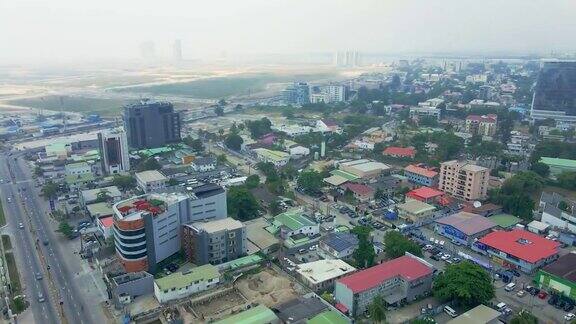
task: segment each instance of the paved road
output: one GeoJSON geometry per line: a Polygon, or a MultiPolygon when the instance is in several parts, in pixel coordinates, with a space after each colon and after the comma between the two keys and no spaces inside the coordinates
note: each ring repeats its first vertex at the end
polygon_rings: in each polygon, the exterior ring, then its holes
{"type": "Polygon", "coordinates": [[[23,201],[18,192],[17,185],[10,182],[10,173],[6,157],[0,157],[0,177],[5,181],[1,186],[1,193],[2,201],[7,219],[7,223],[8,229],[14,234],[11,236],[13,249],[21,277],[23,292],[27,297],[36,323],[58,323],[60,322],[56,308],[56,301],[49,296],[49,291],[46,279],[36,280],[36,274],[44,271],[36,250],[34,235],[31,230],[31,224],[29,218],[23,208],[23,201]],[[38,294],[42,294],[46,300],[45,302],[38,302],[38,294]],[[18,228],[20,222],[24,225],[24,229],[18,228]]]}
{"type": "Polygon", "coordinates": [[[88,310],[90,309],[81,298],[81,295],[73,281],[73,274],[67,267],[62,256],[62,252],[57,245],[56,233],[51,229],[47,214],[47,205],[34,186],[31,173],[22,157],[17,160],[9,159],[8,162],[11,168],[18,187],[25,197],[24,206],[30,215],[30,223],[33,227],[40,243],[38,245],[41,252],[40,258],[45,260],[45,264],[50,266],[49,272],[44,268],[46,273],[45,280],[51,279],[54,284],[54,290],[51,291],[53,297],[57,303],[61,302],[67,323],[93,323],[92,317],[88,310]],[[46,240],[49,244],[43,244],[46,240]]]}

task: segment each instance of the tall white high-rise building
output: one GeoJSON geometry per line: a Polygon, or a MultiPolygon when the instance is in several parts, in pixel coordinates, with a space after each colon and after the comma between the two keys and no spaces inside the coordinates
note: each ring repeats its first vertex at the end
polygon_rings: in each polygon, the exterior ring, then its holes
{"type": "Polygon", "coordinates": [[[99,144],[102,167],[103,172],[107,174],[115,174],[129,171],[130,166],[128,146],[126,133],[120,129],[101,131],[98,135],[98,140],[99,144]]]}

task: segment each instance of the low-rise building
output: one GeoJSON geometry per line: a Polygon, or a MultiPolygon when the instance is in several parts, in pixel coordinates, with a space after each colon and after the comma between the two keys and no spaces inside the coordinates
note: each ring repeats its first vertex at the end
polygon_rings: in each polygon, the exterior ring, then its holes
{"type": "Polygon", "coordinates": [[[176,272],[158,279],[154,280],[154,294],[158,302],[162,303],[187,297],[200,292],[214,288],[218,285],[220,275],[217,268],[209,264],[200,266],[181,272],[176,272]]]}
{"type": "Polygon", "coordinates": [[[154,192],[162,190],[167,187],[168,178],[158,171],[156,170],[150,170],[146,171],[140,172],[135,173],[135,176],[138,187],[146,193],[154,192]]]}
{"type": "Polygon", "coordinates": [[[466,212],[458,212],[458,213],[440,218],[435,221],[435,231],[451,240],[461,244],[470,245],[477,239],[488,233],[498,225],[488,218],[479,215],[466,212]]]}
{"type": "Polygon", "coordinates": [[[416,151],[413,147],[402,147],[390,146],[383,150],[383,155],[398,158],[403,158],[412,159],[415,157],[416,151]]]}
{"type": "Polygon", "coordinates": [[[371,200],[374,196],[374,189],[371,187],[363,184],[347,182],[342,185],[342,189],[346,190],[350,190],[353,194],[354,198],[358,200],[360,202],[365,202],[371,200]]]}
{"type": "Polygon", "coordinates": [[[281,167],[285,165],[289,162],[290,158],[290,154],[285,152],[272,150],[264,148],[257,148],[253,150],[256,154],[258,159],[262,162],[268,162],[273,164],[277,167],[281,167]]]}
{"type": "Polygon", "coordinates": [[[465,125],[465,130],[469,133],[475,135],[486,136],[491,137],[495,135],[497,130],[497,115],[493,114],[488,114],[486,115],[470,115],[466,118],[465,125]]]}
{"type": "Polygon", "coordinates": [[[101,235],[106,239],[107,239],[113,235],[112,229],[113,227],[114,219],[113,221],[113,216],[109,215],[110,216],[106,216],[97,218],[97,222],[96,223],[101,235]]]}
{"type": "Polygon", "coordinates": [[[427,203],[416,200],[411,199],[407,199],[405,203],[397,205],[398,213],[398,217],[408,222],[414,223],[418,223],[432,215],[436,209],[435,207],[427,203]]]}
{"type": "Polygon", "coordinates": [[[412,183],[419,185],[430,187],[437,185],[438,181],[438,172],[432,169],[419,165],[415,165],[411,164],[404,168],[404,174],[408,179],[412,183]]]}
{"type": "Polygon", "coordinates": [[[212,171],[216,169],[216,159],[213,157],[201,157],[194,159],[191,164],[191,167],[194,171],[199,172],[203,172],[212,171]]]}
{"type": "Polygon", "coordinates": [[[65,172],[66,176],[79,176],[87,174],[92,174],[92,166],[87,162],[80,162],[76,163],[72,163],[65,165],[65,172]]]}
{"type": "Polygon", "coordinates": [[[144,296],[154,294],[154,277],[149,273],[143,271],[141,272],[136,272],[123,274],[110,278],[107,276],[110,288],[111,299],[116,309],[119,310],[139,296],[144,296]]]}
{"type": "Polygon", "coordinates": [[[534,278],[534,282],[541,288],[543,289],[556,291],[576,301],[576,254],[574,251],[559,258],[553,262],[539,270],[534,278]]]}
{"type": "Polygon", "coordinates": [[[437,202],[444,196],[444,192],[432,188],[426,187],[421,187],[410,191],[406,194],[406,198],[410,198],[416,200],[427,203],[433,203],[437,202]]]}
{"type": "Polygon", "coordinates": [[[499,324],[503,323],[498,319],[502,314],[498,311],[494,309],[484,305],[479,305],[474,308],[466,312],[447,322],[447,324],[499,324]]]}
{"type": "Polygon", "coordinates": [[[552,193],[543,192],[541,196],[539,205],[542,211],[541,221],[556,229],[563,229],[576,234],[576,202],[557,193],[551,192],[552,193]]]}
{"type": "MultiPolygon", "coordinates": [[[[389,171],[390,167],[386,164],[366,159],[357,160],[345,162],[339,164],[339,169],[342,171],[347,172],[359,178],[365,179],[369,179],[377,177],[383,173],[389,171]]],[[[354,180],[349,178],[348,178],[348,180],[354,180]]],[[[343,177],[347,178],[346,176],[343,177]]]]}
{"type": "Polygon", "coordinates": [[[82,206],[87,206],[85,205],[91,204],[103,197],[109,197],[112,202],[117,202],[121,200],[122,194],[119,189],[115,186],[109,186],[105,187],[87,190],[82,190],[80,197],[81,198],[80,202],[82,206]]]}
{"type": "Polygon", "coordinates": [[[441,116],[441,110],[436,107],[424,106],[420,106],[416,107],[410,107],[409,111],[409,115],[411,119],[415,119],[423,117],[432,117],[438,120],[440,120],[441,116]]]}
{"type": "Polygon", "coordinates": [[[187,259],[194,264],[201,265],[209,263],[214,265],[224,263],[245,255],[247,251],[246,227],[240,221],[230,218],[224,218],[222,219],[205,222],[198,222],[184,225],[182,229],[182,246],[187,259]]]}
{"type": "Polygon", "coordinates": [[[345,232],[332,232],[323,238],[320,242],[319,247],[321,251],[330,258],[340,259],[344,259],[352,256],[352,255],[357,248],[359,243],[357,235],[351,233],[345,232]]]}
{"type": "Polygon", "coordinates": [[[515,229],[511,231],[493,231],[474,243],[474,247],[480,251],[487,254],[496,262],[502,266],[510,268],[518,269],[526,273],[532,273],[539,268],[556,260],[558,257],[559,248],[560,244],[556,242],[527,231],[519,229],[515,229]]]}
{"type": "Polygon", "coordinates": [[[270,324],[281,324],[282,322],[275,313],[264,305],[260,305],[248,309],[215,322],[212,324],[259,324],[263,323],[270,324]]]}
{"type": "Polygon", "coordinates": [[[408,253],[407,255],[394,259],[344,277],[336,281],[335,286],[335,293],[336,308],[344,313],[348,313],[352,316],[357,316],[364,313],[375,296],[380,295],[388,305],[397,305],[404,302],[410,302],[426,294],[430,291],[433,279],[434,267],[429,263],[422,259],[408,253]]]}
{"type": "Polygon", "coordinates": [[[301,209],[296,208],[296,209],[289,210],[274,217],[273,225],[279,228],[280,232],[280,236],[285,239],[297,234],[304,234],[310,236],[315,235],[319,233],[319,224],[304,215],[301,209]]]}
{"type": "Polygon", "coordinates": [[[316,122],[316,130],[323,133],[328,133],[326,132],[333,133],[338,133],[338,134],[342,133],[342,129],[340,127],[335,121],[325,119],[321,119],[316,122]]]}
{"type": "Polygon", "coordinates": [[[340,259],[333,259],[331,260],[320,260],[306,263],[298,264],[296,270],[295,270],[302,282],[311,289],[317,292],[333,289],[334,281],[356,270],[356,269],[340,259]]]}
{"type": "Polygon", "coordinates": [[[325,311],[328,307],[324,301],[319,298],[312,296],[308,297],[298,297],[274,306],[273,310],[283,323],[307,323],[308,320],[325,311]]]}

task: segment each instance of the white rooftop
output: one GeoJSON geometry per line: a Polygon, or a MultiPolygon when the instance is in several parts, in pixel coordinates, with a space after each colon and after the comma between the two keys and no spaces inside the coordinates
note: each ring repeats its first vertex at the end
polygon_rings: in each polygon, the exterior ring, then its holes
{"type": "Polygon", "coordinates": [[[196,222],[192,224],[192,228],[193,227],[197,229],[206,231],[208,233],[213,233],[225,230],[235,230],[243,227],[242,222],[229,217],[221,219],[207,222],[196,222]]]}
{"type": "Polygon", "coordinates": [[[356,269],[350,265],[343,261],[339,259],[335,259],[331,260],[320,260],[312,262],[300,264],[298,265],[297,272],[311,282],[315,284],[327,281],[355,271],[356,269]]]}
{"type": "Polygon", "coordinates": [[[167,180],[166,176],[163,175],[163,174],[156,170],[149,170],[147,171],[146,171],[135,173],[135,176],[143,182],[149,182],[167,180]]]}

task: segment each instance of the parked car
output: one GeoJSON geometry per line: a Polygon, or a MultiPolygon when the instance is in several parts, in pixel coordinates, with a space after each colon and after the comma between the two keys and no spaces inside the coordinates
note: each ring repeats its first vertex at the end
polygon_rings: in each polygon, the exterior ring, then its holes
{"type": "Polygon", "coordinates": [[[576,315],[572,313],[569,313],[565,315],[564,318],[567,321],[571,321],[576,318],[576,315]]]}
{"type": "Polygon", "coordinates": [[[537,296],[539,297],[537,298],[544,299],[549,295],[544,291],[543,290],[539,292],[537,296]]]}
{"type": "Polygon", "coordinates": [[[526,291],[522,290],[521,290],[517,292],[516,295],[516,296],[521,298],[525,296],[526,295],[526,291]]]}

